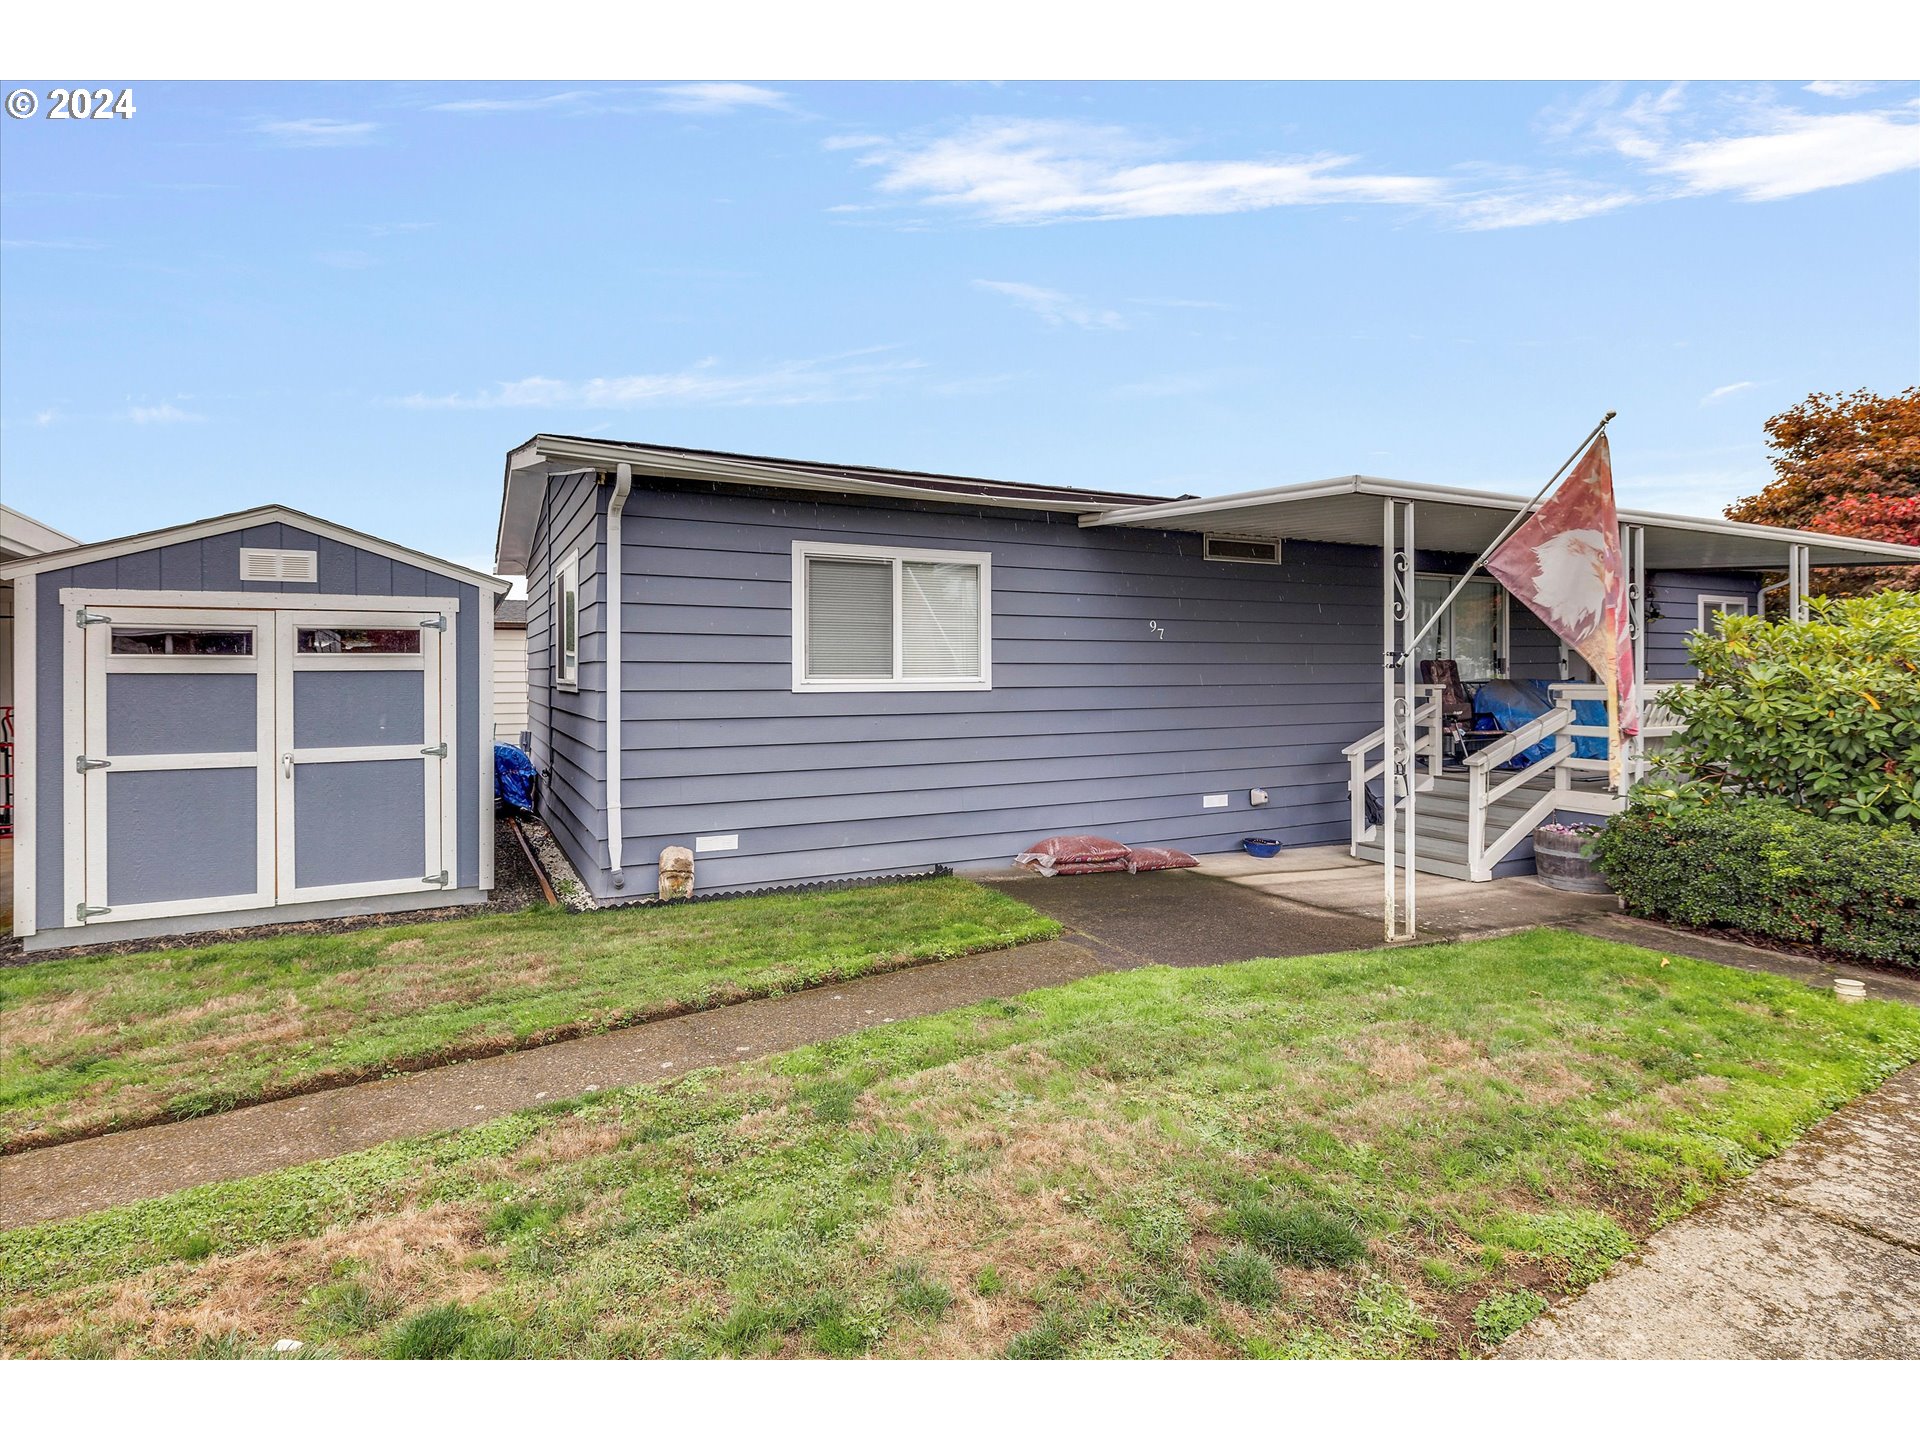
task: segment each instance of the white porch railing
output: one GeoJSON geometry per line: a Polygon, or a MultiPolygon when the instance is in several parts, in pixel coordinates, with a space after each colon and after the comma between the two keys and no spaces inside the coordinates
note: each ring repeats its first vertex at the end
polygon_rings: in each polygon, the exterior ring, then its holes
{"type": "Polygon", "coordinates": [[[1607,726],[1578,724],[1573,703],[1582,700],[1605,701],[1606,689],[1598,684],[1557,683],[1551,687],[1556,706],[1468,759],[1467,865],[1474,881],[1492,880],[1494,867],[1531,834],[1534,828],[1557,811],[1606,817],[1625,808],[1627,791],[1647,773],[1646,740],[1668,738],[1681,728],[1677,717],[1666,707],[1663,696],[1674,682],[1648,684],[1643,695],[1643,723],[1637,743],[1630,744],[1617,790],[1606,783],[1582,788],[1575,783],[1578,776],[1611,777],[1612,765],[1606,758],[1581,758],[1573,752],[1576,737],[1608,738],[1607,726]],[[1495,836],[1488,838],[1489,812],[1499,801],[1542,778],[1551,778],[1551,786],[1495,836]],[[1550,738],[1554,747],[1547,756],[1505,776],[1494,773],[1517,755],[1550,738]]]}
{"type": "MultiPolygon", "coordinates": [[[[1373,840],[1376,827],[1367,822],[1365,796],[1367,783],[1386,774],[1390,764],[1384,726],[1342,749],[1349,765],[1350,853],[1357,856],[1360,844],[1373,840]],[[1380,752],[1377,760],[1372,758],[1375,751],[1380,752]]],[[[1416,686],[1417,705],[1412,715],[1416,730],[1414,765],[1416,774],[1425,771],[1416,788],[1430,789],[1444,764],[1442,746],[1444,735],[1439,687],[1431,685],[1416,686]]],[[[1405,797],[1392,794],[1392,785],[1382,784],[1383,803],[1401,804],[1405,797]]]]}

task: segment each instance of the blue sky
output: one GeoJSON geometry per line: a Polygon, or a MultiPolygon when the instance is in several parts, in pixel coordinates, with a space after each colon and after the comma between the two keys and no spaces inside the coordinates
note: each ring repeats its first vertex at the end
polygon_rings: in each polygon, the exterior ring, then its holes
{"type": "Polygon", "coordinates": [[[1766,85],[1294,84],[137,85],[130,121],[0,121],[0,485],[7,503],[87,539],[111,536],[277,499],[472,564],[490,558],[502,454],[540,430],[1172,494],[1221,492],[1356,472],[1529,491],[1609,407],[1622,503],[1706,514],[1766,480],[1762,420],[1813,389],[1900,388],[1920,380],[1920,86],[1801,82],[1766,85]]]}

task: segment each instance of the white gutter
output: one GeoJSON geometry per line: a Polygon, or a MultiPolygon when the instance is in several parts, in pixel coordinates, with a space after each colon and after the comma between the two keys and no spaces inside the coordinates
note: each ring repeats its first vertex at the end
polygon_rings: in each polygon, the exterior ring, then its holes
{"type": "Polygon", "coordinates": [[[617,465],[616,478],[607,513],[606,544],[608,555],[604,583],[607,593],[602,605],[606,612],[605,670],[606,786],[605,805],[609,870],[614,889],[624,889],[623,860],[622,763],[622,637],[624,625],[622,523],[624,506],[632,488],[632,464],[623,461],[617,465]]]}
{"type": "MultiPolygon", "coordinates": [[[[1218,496],[1105,509],[1081,515],[1077,523],[1084,528],[1186,528],[1171,521],[1203,521],[1269,505],[1358,495],[1519,512],[1531,507],[1524,498],[1508,494],[1357,475],[1218,496]]],[[[1622,509],[1618,510],[1619,523],[1739,538],[1798,544],[1906,564],[1920,563],[1920,547],[1827,533],[1701,517],[1622,509]]]]}

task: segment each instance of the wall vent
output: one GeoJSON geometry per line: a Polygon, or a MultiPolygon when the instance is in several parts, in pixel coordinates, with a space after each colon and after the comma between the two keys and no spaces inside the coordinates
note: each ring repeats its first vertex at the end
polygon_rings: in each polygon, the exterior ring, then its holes
{"type": "Polygon", "coordinates": [[[1214,532],[1204,536],[1204,555],[1208,560],[1244,563],[1277,564],[1281,562],[1281,541],[1278,537],[1214,532]]]}
{"type": "Polygon", "coordinates": [[[307,550],[242,548],[240,552],[240,579],[247,582],[317,583],[317,551],[307,550]]]}

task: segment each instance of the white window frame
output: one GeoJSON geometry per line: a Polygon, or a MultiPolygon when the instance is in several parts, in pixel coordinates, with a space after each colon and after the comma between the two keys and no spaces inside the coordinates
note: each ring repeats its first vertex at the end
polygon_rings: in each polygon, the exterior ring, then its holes
{"type": "Polygon", "coordinates": [[[579,593],[579,552],[570,552],[554,573],[553,612],[554,619],[553,648],[554,682],[557,689],[568,692],[578,692],[579,658],[579,644],[582,633],[582,616],[579,593]],[[574,606],[574,648],[570,653],[566,647],[566,599],[570,593],[574,606]]]}
{"type": "Polygon", "coordinates": [[[1714,613],[1735,613],[1749,616],[1752,612],[1752,597],[1748,595],[1703,594],[1697,596],[1696,607],[1697,630],[1709,634],[1715,633],[1709,626],[1709,616],[1714,613]]]}
{"type": "Polygon", "coordinates": [[[989,691],[993,688],[991,647],[992,609],[991,557],[989,552],[936,550],[795,540],[792,549],[792,691],[800,693],[989,691]],[[807,580],[809,558],[891,560],[893,569],[893,677],[868,679],[837,677],[814,679],[807,677],[805,648],[809,600],[807,580]],[[980,674],[976,677],[907,677],[903,674],[902,563],[915,561],[975,566],[979,573],[980,613],[980,674]]]}

